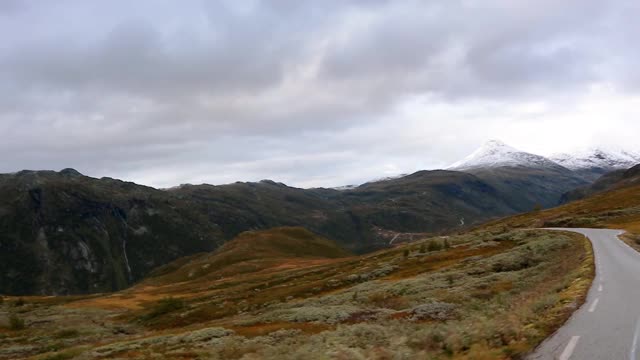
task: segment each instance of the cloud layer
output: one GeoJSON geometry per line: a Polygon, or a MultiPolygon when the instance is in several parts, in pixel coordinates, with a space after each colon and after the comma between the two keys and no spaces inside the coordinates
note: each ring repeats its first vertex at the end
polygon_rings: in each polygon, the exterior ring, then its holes
{"type": "Polygon", "coordinates": [[[2,134],[0,171],[14,171],[25,168],[76,168],[89,175],[119,177],[161,187],[187,182],[219,183],[270,178],[300,186],[331,186],[420,169],[442,167],[454,161],[488,138],[498,137],[527,150],[548,153],[596,143],[633,145],[640,126],[637,120],[640,52],[633,42],[640,34],[640,7],[631,1],[449,1],[342,1],[302,2],[293,0],[255,1],[126,1],[92,2],[64,0],[55,3],[34,0],[0,2],[0,130],[2,134]]]}

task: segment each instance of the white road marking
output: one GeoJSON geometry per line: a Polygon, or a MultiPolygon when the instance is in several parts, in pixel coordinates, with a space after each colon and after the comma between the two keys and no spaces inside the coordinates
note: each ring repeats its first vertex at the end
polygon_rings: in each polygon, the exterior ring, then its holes
{"type": "Polygon", "coordinates": [[[591,305],[588,311],[590,312],[594,312],[599,302],[599,298],[596,298],[594,302],[591,305]]]}
{"type": "Polygon", "coordinates": [[[603,290],[603,286],[604,285],[600,284],[599,283],[598,292],[602,292],[603,290]]]}
{"type": "Polygon", "coordinates": [[[580,338],[580,336],[573,336],[562,353],[559,358],[559,360],[568,360],[571,356],[576,346],[578,341],[580,338]]]}
{"type": "Polygon", "coordinates": [[[637,360],[636,355],[637,346],[638,342],[638,338],[640,334],[640,316],[636,322],[636,325],[632,344],[630,352],[629,357],[630,360],[637,360]]]}

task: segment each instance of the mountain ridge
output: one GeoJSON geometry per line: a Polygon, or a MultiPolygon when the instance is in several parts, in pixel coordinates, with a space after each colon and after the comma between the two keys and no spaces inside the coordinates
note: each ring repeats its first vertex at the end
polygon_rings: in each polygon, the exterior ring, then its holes
{"type": "Polygon", "coordinates": [[[500,193],[473,175],[459,172],[423,171],[403,178],[367,184],[354,190],[342,191],[327,189],[301,189],[270,181],[221,185],[187,185],[167,190],[162,190],[110,178],[97,179],[67,170],[62,172],[48,171],[29,171],[0,175],[0,293],[19,295],[79,294],[120,290],[142,279],[155,268],[181,257],[215,249],[242,232],[285,226],[300,226],[336,242],[347,250],[362,253],[388,247],[391,239],[398,233],[436,233],[459,228],[459,218],[464,217],[468,225],[516,212],[501,197],[500,193]]]}
{"type": "Polygon", "coordinates": [[[560,165],[542,156],[522,151],[510,146],[499,140],[489,140],[472,153],[463,159],[451,165],[446,169],[460,171],[471,170],[481,168],[493,168],[507,166],[541,167],[560,166],[560,165]]]}
{"type": "Polygon", "coordinates": [[[598,147],[594,147],[585,150],[581,150],[572,154],[558,154],[550,156],[552,160],[568,168],[584,177],[586,180],[594,181],[611,171],[626,169],[630,168],[640,163],[640,153],[621,149],[605,149],[598,147]]]}
{"type": "Polygon", "coordinates": [[[224,185],[184,185],[168,189],[159,189],[106,177],[100,179],[86,176],[73,169],[58,171],[25,171],[0,175],[0,293],[23,294],[70,294],[112,291],[127,287],[143,278],[154,269],[178,258],[205,251],[212,251],[243,232],[286,226],[304,227],[315,234],[325,237],[354,253],[365,253],[386,247],[401,234],[438,234],[455,231],[498,217],[557,205],[564,193],[589,183],[565,167],[523,154],[503,144],[493,143],[494,147],[506,149],[505,153],[517,155],[499,166],[478,167],[464,171],[446,170],[422,170],[406,176],[369,182],[343,191],[323,188],[300,189],[270,180],[255,182],[240,182],[224,185]]]}

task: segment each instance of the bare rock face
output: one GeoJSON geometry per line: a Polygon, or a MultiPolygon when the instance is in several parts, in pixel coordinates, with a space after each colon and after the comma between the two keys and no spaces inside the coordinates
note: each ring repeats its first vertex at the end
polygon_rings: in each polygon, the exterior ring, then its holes
{"type": "Polygon", "coordinates": [[[159,190],[111,179],[96,179],[83,176],[75,170],[66,169],[58,173],[51,171],[23,171],[16,174],[0,175],[0,198],[2,205],[0,213],[0,293],[20,295],[27,294],[72,294],[111,291],[124,288],[143,277],[154,268],[179,257],[202,251],[212,250],[222,241],[219,229],[200,219],[198,214],[189,212],[189,206],[159,190]]]}

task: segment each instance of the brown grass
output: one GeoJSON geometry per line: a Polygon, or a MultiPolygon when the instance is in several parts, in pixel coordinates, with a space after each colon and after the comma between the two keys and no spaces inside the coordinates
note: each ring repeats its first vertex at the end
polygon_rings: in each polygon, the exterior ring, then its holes
{"type": "Polygon", "coordinates": [[[468,245],[456,247],[448,251],[438,252],[427,255],[414,259],[410,259],[403,263],[401,269],[384,278],[384,280],[393,281],[416,276],[422,273],[430,272],[440,270],[457,264],[462,260],[474,256],[489,256],[506,251],[514,246],[514,243],[509,241],[499,242],[496,246],[478,247],[474,248],[468,245]]]}
{"type": "Polygon", "coordinates": [[[319,333],[328,330],[333,329],[336,327],[331,325],[318,323],[300,323],[279,322],[275,323],[258,324],[247,326],[230,326],[229,328],[238,334],[249,338],[259,336],[263,336],[279,330],[299,330],[308,335],[319,333]]]}
{"type": "MultiPolygon", "coordinates": [[[[404,245],[366,255],[332,259],[313,259],[277,258],[278,264],[232,277],[212,278],[205,276],[176,283],[143,283],[120,293],[68,299],[57,303],[61,308],[77,311],[107,310],[111,314],[123,314],[110,320],[143,327],[138,333],[144,337],[177,332],[187,332],[206,327],[221,326],[235,331],[237,335],[249,338],[267,335],[279,330],[299,330],[306,335],[320,334],[326,331],[338,331],[345,326],[358,326],[371,322],[374,314],[371,309],[382,308],[396,311],[386,321],[430,326],[439,321],[427,319],[412,320],[411,308],[416,305],[402,294],[375,291],[358,297],[363,309],[335,325],[317,322],[286,322],[276,317],[272,322],[263,321],[257,324],[245,321],[270,311],[270,305],[304,300],[349,290],[362,281],[344,281],[351,274],[365,274],[393,263],[394,271],[376,279],[379,284],[388,284],[434,273],[453,274],[450,281],[451,288],[465,289],[464,295],[445,288],[436,289],[428,296],[441,301],[464,306],[468,301],[491,305],[500,296],[508,296],[513,305],[504,313],[496,314],[496,328],[504,327],[516,330],[500,333],[501,339],[475,343],[469,348],[458,345],[461,340],[452,335],[445,340],[452,347],[452,359],[506,359],[505,354],[522,354],[561,325],[576,307],[583,301],[593,275],[592,256],[590,248],[584,238],[575,234],[566,235],[575,240],[570,247],[553,252],[542,274],[524,288],[506,272],[495,273],[496,281],[483,281],[475,288],[476,275],[463,275],[480,259],[489,265],[486,270],[491,272],[491,258],[504,254],[518,253],[521,243],[508,237],[501,240],[499,231],[494,231],[495,235],[485,232],[455,237],[449,249],[418,254],[420,243],[404,245]],[[182,298],[186,308],[164,314],[151,322],[141,321],[159,300],[170,296],[182,298]],[[536,339],[524,335],[524,329],[533,327],[539,332],[536,339]],[[559,301],[543,301],[548,294],[554,294],[559,301]],[[410,256],[403,256],[406,249],[410,250],[410,256]],[[532,308],[540,308],[544,311],[534,312],[532,308]],[[577,279],[559,287],[569,279],[577,279]],[[454,276],[467,276],[465,280],[454,276]],[[467,285],[457,284],[467,280],[467,285]]],[[[253,352],[258,350],[234,345],[224,351],[231,358],[241,357],[246,351],[253,352]]],[[[142,356],[138,349],[117,355],[124,358],[142,356]]],[[[110,334],[101,339],[104,343],[123,341],[110,334]]],[[[45,304],[46,300],[26,298],[27,303],[45,304]]],[[[524,235],[526,243],[530,232],[518,232],[524,235]]],[[[190,358],[193,354],[187,351],[183,358],[190,358]]],[[[537,233],[530,238],[549,236],[537,233]]],[[[84,341],[80,335],[75,341],[84,341]]],[[[455,321],[465,320],[455,316],[455,321]]]]}

